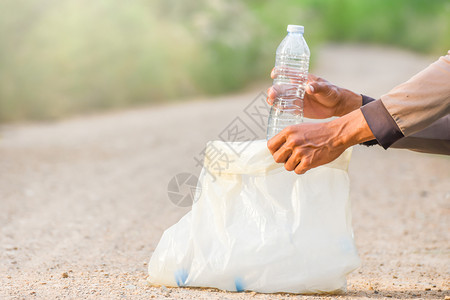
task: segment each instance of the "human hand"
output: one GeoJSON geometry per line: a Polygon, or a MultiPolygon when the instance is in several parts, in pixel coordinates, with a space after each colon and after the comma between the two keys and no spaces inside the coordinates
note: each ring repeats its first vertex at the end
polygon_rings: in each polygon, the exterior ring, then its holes
{"type": "MultiPolygon", "coordinates": [[[[334,116],[342,116],[358,108],[362,105],[362,96],[351,91],[334,85],[326,80],[309,73],[303,101],[303,113],[306,118],[319,119],[328,118],[334,116]]],[[[274,85],[267,90],[268,97],[267,101],[269,105],[272,105],[277,96],[277,94],[282,93],[283,85],[274,85]]],[[[272,68],[271,76],[274,80],[278,76],[276,68],[272,68]]]]}
{"type": "Polygon", "coordinates": [[[284,163],[286,170],[293,171],[298,174],[303,174],[310,169],[331,162],[345,151],[348,147],[374,138],[372,133],[366,122],[361,110],[358,109],[342,117],[332,121],[324,123],[303,123],[286,127],[285,129],[268,141],[267,146],[273,157],[277,163],[284,163]]]}

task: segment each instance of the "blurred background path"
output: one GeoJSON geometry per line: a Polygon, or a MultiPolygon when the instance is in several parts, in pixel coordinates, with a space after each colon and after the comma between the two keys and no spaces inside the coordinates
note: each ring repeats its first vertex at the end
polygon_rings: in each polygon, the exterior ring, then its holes
{"type": "MultiPolygon", "coordinates": [[[[149,287],[145,281],[147,263],[163,231],[182,217],[189,209],[175,206],[167,197],[167,184],[174,175],[181,172],[199,173],[195,160],[209,140],[217,139],[223,129],[271,84],[267,79],[267,84],[247,92],[210,99],[194,99],[183,103],[73,118],[60,122],[2,126],[0,132],[0,298],[36,298],[49,299],[60,297],[81,298],[117,298],[129,296],[138,299],[158,298],[162,297],[192,299],[261,299],[302,298],[294,295],[255,295],[251,293],[227,293],[206,289],[165,289],[149,287]]],[[[427,155],[406,151],[357,146],[354,150],[350,170],[355,238],[362,260],[362,267],[349,276],[348,295],[339,297],[353,299],[368,297],[416,298],[441,299],[449,295],[450,235],[450,161],[448,157],[427,155]]],[[[327,44],[317,51],[314,73],[340,85],[377,98],[399,83],[404,81],[436,59],[399,50],[379,47],[327,44]]]]}

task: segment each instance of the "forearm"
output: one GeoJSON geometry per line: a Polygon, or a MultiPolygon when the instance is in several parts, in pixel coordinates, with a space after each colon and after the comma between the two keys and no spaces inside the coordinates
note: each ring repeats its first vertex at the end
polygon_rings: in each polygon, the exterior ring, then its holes
{"type": "Polygon", "coordinates": [[[338,107],[336,109],[335,116],[341,117],[351,112],[360,108],[363,104],[363,96],[352,91],[347,89],[340,88],[339,94],[341,99],[340,99],[338,107]]]}
{"type": "Polygon", "coordinates": [[[335,147],[341,147],[345,148],[371,140],[375,138],[364,117],[360,109],[357,109],[339,118],[328,123],[329,128],[330,132],[332,132],[334,136],[332,146],[335,147]]]}

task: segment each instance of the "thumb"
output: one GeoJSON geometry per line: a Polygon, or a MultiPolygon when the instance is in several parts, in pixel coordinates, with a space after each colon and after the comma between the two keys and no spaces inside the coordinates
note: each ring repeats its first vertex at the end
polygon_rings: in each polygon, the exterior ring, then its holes
{"type": "Polygon", "coordinates": [[[309,94],[329,93],[330,88],[328,84],[327,83],[317,82],[312,82],[308,84],[306,88],[306,92],[309,94]]]}

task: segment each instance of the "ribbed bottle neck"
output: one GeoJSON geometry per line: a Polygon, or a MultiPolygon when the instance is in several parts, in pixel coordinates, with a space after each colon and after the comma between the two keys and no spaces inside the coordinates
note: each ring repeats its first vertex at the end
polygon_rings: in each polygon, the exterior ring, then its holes
{"type": "Polygon", "coordinates": [[[296,35],[303,36],[303,33],[299,32],[289,32],[288,30],[287,34],[290,35],[296,35]]]}

